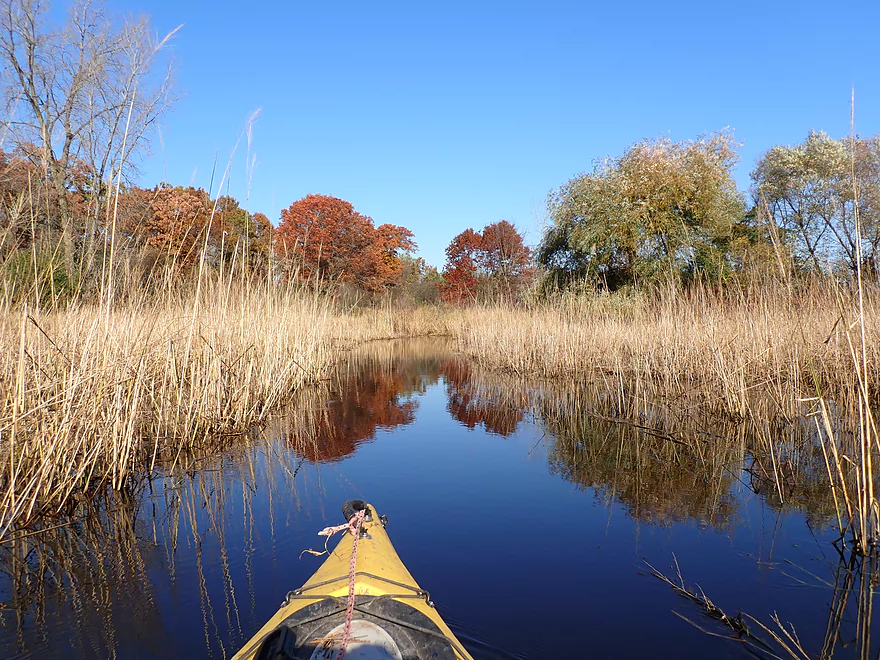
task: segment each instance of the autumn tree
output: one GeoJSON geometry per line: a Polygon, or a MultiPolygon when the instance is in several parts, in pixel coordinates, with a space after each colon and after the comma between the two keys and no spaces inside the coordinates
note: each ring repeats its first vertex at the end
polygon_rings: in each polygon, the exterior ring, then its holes
{"type": "MultiPolygon", "coordinates": [[[[38,147],[31,144],[21,144],[9,152],[0,151],[0,231],[7,232],[0,240],[0,244],[6,249],[17,242],[11,237],[18,236],[18,244],[42,237],[53,227],[57,227],[59,200],[56,190],[47,178],[41,165],[38,147]]],[[[79,159],[72,162],[69,186],[63,194],[70,216],[82,226],[91,206],[91,177],[89,167],[79,159]]]]}
{"type": "Polygon", "coordinates": [[[506,220],[502,220],[484,227],[481,237],[481,248],[477,254],[477,260],[490,290],[490,295],[495,298],[500,297],[510,301],[522,292],[530,280],[533,273],[531,250],[524,244],[524,240],[513,224],[506,220]]]}
{"type": "Polygon", "coordinates": [[[253,222],[253,229],[249,236],[249,253],[252,267],[260,267],[261,264],[267,264],[272,255],[274,228],[267,216],[262,213],[258,212],[253,214],[252,218],[253,222]]]}
{"type": "Polygon", "coordinates": [[[213,201],[205,190],[191,187],[177,187],[163,184],[152,189],[142,189],[135,186],[122,186],[116,208],[116,221],[119,237],[119,248],[122,253],[129,248],[151,247],[140,256],[162,261],[175,268],[185,268],[195,263],[204,256],[207,266],[226,268],[226,272],[242,272],[247,262],[251,273],[267,269],[271,253],[273,228],[267,217],[260,213],[251,214],[246,212],[232,196],[222,196],[213,201]]]}
{"type": "Polygon", "coordinates": [[[149,204],[151,213],[145,218],[140,229],[145,235],[147,243],[173,258],[174,263],[189,264],[196,260],[200,253],[206,232],[210,231],[218,238],[221,233],[219,219],[215,222],[215,209],[207,192],[193,187],[173,187],[164,184],[151,191],[149,204]]]}
{"type": "Polygon", "coordinates": [[[782,241],[789,246],[796,262],[807,268],[826,273],[840,266],[844,271],[855,272],[861,250],[862,266],[868,272],[876,275],[880,266],[880,136],[866,139],[856,137],[836,140],[821,132],[811,132],[803,143],[792,146],[774,146],[762,156],[751,176],[753,182],[752,193],[758,210],[766,212],[779,231],[782,241]],[[860,227],[855,223],[858,212],[860,227]]]}
{"type": "MultiPolygon", "coordinates": [[[[99,0],[78,0],[70,7],[64,25],[53,25],[49,3],[38,0],[1,0],[0,5],[0,73],[4,106],[0,121],[0,128],[9,133],[15,145],[35,145],[40,167],[55,193],[63,238],[66,265],[70,273],[73,269],[75,239],[83,229],[74,227],[76,217],[69,196],[76,177],[86,172],[92,197],[99,197],[114,177],[147,142],[149,130],[172,102],[170,74],[155,76],[152,70],[156,55],[166,40],[157,41],[146,18],[131,20],[109,16],[99,0]]],[[[102,210],[109,214],[109,196],[102,208],[94,199],[90,216],[95,219],[102,210]]],[[[86,229],[94,236],[94,227],[86,229]]]]}
{"type": "Polygon", "coordinates": [[[17,248],[27,246],[31,234],[30,229],[32,222],[43,220],[42,205],[32,205],[29,189],[33,185],[39,185],[41,178],[38,171],[30,161],[19,153],[6,153],[0,150],[0,255],[17,248]]]}
{"type": "Polygon", "coordinates": [[[339,282],[350,283],[370,291],[377,291],[385,287],[399,284],[402,270],[400,256],[416,248],[412,232],[403,227],[387,224],[374,227],[372,218],[358,213],[349,202],[331,196],[310,194],[281,212],[281,221],[275,232],[276,252],[288,272],[308,281],[339,282]]]}
{"type": "Polygon", "coordinates": [[[441,287],[441,295],[443,300],[447,302],[460,303],[475,300],[477,288],[477,256],[482,246],[482,236],[470,228],[454,237],[445,250],[447,258],[443,273],[444,282],[441,287]]]}
{"type": "Polygon", "coordinates": [[[509,221],[503,220],[486,226],[481,233],[468,229],[454,237],[446,249],[447,259],[443,274],[444,282],[441,287],[443,300],[458,303],[475,299],[481,286],[485,295],[494,299],[500,297],[510,300],[522,291],[533,272],[531,264],[531,251],[524,243],[523,237],[509,221]]]}
{"type": "Polygon", "coordinates": [[[159,228],[153,220],[153,201],[166,190],[168,186],[158,186],[152,189],[146,189],[135,186],[124,185],[120,187],[119,197],[115,204],[115,212],[117,220],[117,232],[137,246],[146,245],[154,232],[158,232],[159,228]]]}
{"type": "Polygon", "coordinates": [[[443,281],[442,277],[435,267],[430,265],[421,257],[414,257],[410,255],[402,255],[401,260],[402,267],[401,284],[406,295],[413,301],[417,303],[437,303],[440,299],[440,287],[443,281]]]}
{"type": "Polygon", "coordinates": [[[668,139],[645,140],[630,147],[622,156],[598,161],[592,172],[579,175],[549,195],[548,208],[552,224],[545,233],[536,255],[538,262],[556,283],[585,278],[614,288],[630,282],[698,272],[720,273],[728,266],[728,255],[738,248],[737,242],[746,240],[736,228],[744,219],[744,204],[733,179],[732,170],[737,161],[736,145],[730,132],[722,131],[703,136],[695,141],[672,142],[668,139]]]}

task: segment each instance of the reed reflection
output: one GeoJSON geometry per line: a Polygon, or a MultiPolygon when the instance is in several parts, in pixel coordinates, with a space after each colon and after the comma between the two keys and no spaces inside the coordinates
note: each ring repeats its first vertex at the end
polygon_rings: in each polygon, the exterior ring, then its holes
{"type": "Polygon", "coordinates": [[[837,651],[854,645],[859,659],[866,660],[872,656],[871,633],[873,613],[873,600],[880,578],[880,569],[877,558],[853,557],[846,561],[842,560],[835,570],[834,585],[822,650],[819,657],[831,660],[837,651]]]}
{"type": "Polygon", "coordinates": [[[0,545],[0,656],[101,658],[106,657],[229,657],[255,625],[254,550],[260,538],[274,548],[274,526],[258,531],[253,501],[259,491],[267,507],[280,498],[289,508],[294,460],[269,441],[258,447],[239,441],[240,447],[217,456],[179,456],[173,469],[120,491],[109,491],[105,497],[81,501],[74,517],[16,535],[0,545]],[[265,461],[266,453],[272,453],[272,463],[265,461]]]}
{"type": "MultiPolygon", "coordinates": [[[[152,596],[151,567],[162,560],[155,547],[143,540],[147,530],[134,513],[138,492],[118,493],[105,502],[82,502],[77,523],[50,529],[38,536],[13,538],[0,546],[0,564],[2,572],[2,607],[0,618],[7,632],[14,632],[19,652],[36,648],[48,656],[61,656],[70,651],[77,657],[108,657],[114,655],[119,637],[144,638],[147,650],[162,631],[161,619],[152,596]],[[58,620],[74,620],[78,623],[66,635],[58,635],[52,623],[58,620]]],[[[10,655],[8,647],[3,655],[10,655]]]]}

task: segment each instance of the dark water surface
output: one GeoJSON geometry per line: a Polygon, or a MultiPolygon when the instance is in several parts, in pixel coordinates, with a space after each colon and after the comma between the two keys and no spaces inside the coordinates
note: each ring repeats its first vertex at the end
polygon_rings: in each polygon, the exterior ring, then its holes
{"type": "Polygon", "coordinates": [[[341,522],[340,504],[350,498],[366,499],[389,518],[388,533],[411,573],[431,594],[442,615],[476,658],[597,657],[748,658],[744,644],[707,635],[675,613],[718,635],[726,629],[649,572],[645,560],[673,578],[676,558],[687,586],[698,584],[712,601],[731,615],[742,610],[770,625],[772,612],[793,625],[809,657],[877,657],[869,641],[873,587],[868,568],[841,566],[828,516],[832,507],[819,486],[782,494],[750,452],[747,430],[720,426],[667,433],[671,420],[646,404],[637,426],[610,421],[619,404],[612,393],[480,374],[452,354],[447,344],[436,341],[373,344],[352,357],[334,381],[304,393],[260,438],[242,439],[239,447],[138,486],[108,502],[94,503],[91,518],[0,547],[0,657],[67,658],[223,658],[231,656],[275,611],[288,591],[301,585],[323,560],[299,553],[321,545],[317,530],[341,522]]]}

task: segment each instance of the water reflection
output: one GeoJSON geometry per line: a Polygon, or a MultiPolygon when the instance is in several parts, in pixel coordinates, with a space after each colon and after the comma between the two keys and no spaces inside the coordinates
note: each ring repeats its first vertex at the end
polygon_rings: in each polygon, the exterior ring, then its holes
{"type": "Polygon", "coordinates": [[[112,655],[118,636],[135,636],[152,641],[161,630],[147,567],[158,559],[156,547],[143,542],[143,530],[134,515],[136,493],[117,494],[99,507],[87,502],[80,509],[81,522],[56,528],[40,535],[39,542],[26,537],[0,546],[4,578],[2,622],[6,632],[16,635],[21,650],[35,644],[48,656],[62,656],[70,648],[79,657],[112,655]],[[61,641],[51,632],[57,620],[75,620],[79,624],[61,641]]]}
{"type": "MultiPolygon", "coordinates": [[[[301,583],[315,567],[290,559],[314,543],[313,533],[324,519],[334,520],[338,497],[323,492],[343,481],[361,446],[415,425],[434,394],[443,394],[438,410],[462,429],[497,440],[489,449],[514,463],[539,458],[545,476],[535,494],[549,517],[564,504],[554,485],[563,481],[607,508],[621,508],[635,524],[674,529],[681,524],[723,530],[741,527],[746,499],[756,497],[773,513],[804,512],[814,529],[823,527],[834,510],[808,423],[765,429],[696,415],[686,401],[667,402],[620,396],[620,384],[529,382],[510,376],[485,373],[454,356],[448,342],[435,340],[372,343],[340,365],[333,379],[302,392],[259,436],[240,438],[217,453],[173,458],[159,475],[101,499],[80,502],[73,518],[47,522],[41,530],[26,530],[0,547],[0,657],[19,653],[35,657],[146,657],[165,656],[229,657],[274,610],[286,589],[301,583]],[[514,445],[531,429],[538,430],[523,452],[514,445]]],[[[814,645],[822,657],[864,657],[871,651],[870,628],[877,569],[872,565],[824,561],[822,568],[810,567],[811,587],[829,595],[826,635],[814,645]]],[[[544,552],[545,539],[520,535],[510,553],[544,552]]],[[[449,452],[466,451],[467,444],[449,444],[449,452]]],[[[445,458],[451,471],[461,456],[445,458]]],[[[462,522],[477,530],[483,521],[462,522]]],[[[545,639],[532,648],[548,648],[545,639]]]]}
{"type": "Polygon", "coordinates": [[[479,425],[487,432],[505,437],[515,433],[524,418],[524,409],[527,399],[519,399],[515,402],[500,400],[494,395],[498,394],[497,389],[480,379],[474,368],[463,360],[447,359],[442,363],[442,372],[445,378],[448,404],[446,408],[452,418],[471,429],[479,425]]]}
{"type": "Polygon", "coordinates": [[[871,656],[871,626],[873,615],[873,598],[880,577],[876,559],[853,558],[849,561],[842,561],[835,571],[834,586],[822,649],[819,658],[832,658],[840,647],[854,646],[858,657],[865,660],[871,656]]]}
{"type": "Polygon", "coordinates": [[[700,451],[701,445],[678,442],[624,426],[587,417],[568,421],[568,429],[550,427],[557,434],[550,460],[551,471],[585,489],[592,489],[600,500],[621,503],[629,515],[641,523],[666,525],[692,520],[719,528],[727,528],[737,512],[738,502],[734,487],[737,478],[736,461],[742,458],[742,446],[732,442],[720,444],[717,449],[700,451]],[[572,426],[576,427],[577,434],[572,434],[572,426]]]}

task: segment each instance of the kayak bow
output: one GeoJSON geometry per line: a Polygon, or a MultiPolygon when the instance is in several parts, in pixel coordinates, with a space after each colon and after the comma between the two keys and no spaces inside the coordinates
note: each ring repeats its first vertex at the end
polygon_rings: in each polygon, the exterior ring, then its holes
{"type": "MultiPolygon", "coordinates": [[[[343,512],[350,521],[362,510],[364,518],[357,546],[354,579],[354,607],[349,636],[344,655],[348,660],[415,660],[419,658],[435,658],[439,660],[473,660],[440,616],[426,591],[422,590],[397,555],[385,530],[387,519],[379,516],[371,505],[358,500],[345,502],[343,512]]],[[[235,656],[233,660],[328,660],[337,658],[342,641],[347,611],[353,541],[353,535],[347,531],[322,565],[302,587],[290,592],[279,610],[235,656]]]]}

